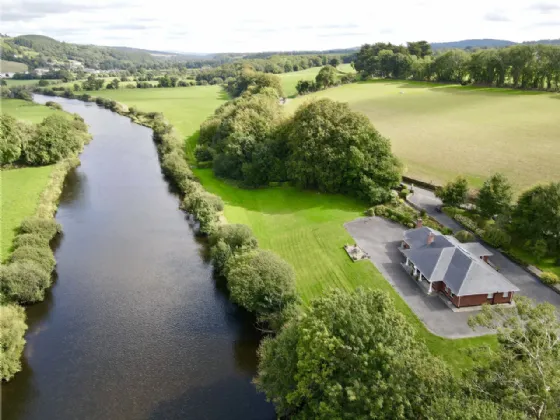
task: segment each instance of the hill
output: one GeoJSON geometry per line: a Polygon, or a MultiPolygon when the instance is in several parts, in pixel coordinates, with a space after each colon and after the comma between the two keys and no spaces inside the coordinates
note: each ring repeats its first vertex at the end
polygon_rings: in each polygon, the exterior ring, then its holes
{"type": "Polygon", "coordinates": [[[476,48],[496,48],[522,44],[547,44],[560,45],[560,39],[554,39],[530,41],[525,41],[520,43],[507,40],[493,39],[468,39],[464,40],[447,42],[431,43],[432,49],[435,50],[459,48],[457,49],[476,48]]]}

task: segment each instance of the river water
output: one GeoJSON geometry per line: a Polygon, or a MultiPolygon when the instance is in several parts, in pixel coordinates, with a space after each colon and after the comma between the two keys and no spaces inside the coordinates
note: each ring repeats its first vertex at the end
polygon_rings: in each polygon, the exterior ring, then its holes
{"type": "Polygon", "coordinates": [[[64,233],[56,245],[57,278],[45,301],[27,309],[29,327],[22,369],[9,384],[2,384],[2,416],[3,420],[22,419],[274,419],[274,410],[255,389],[251,381],[256,369],[256,350],[260,338],[249,316],[229,302],[224,287],[215,281],[202,243],[198,242],[185,214],[178,209],[179,198],[171,192],[162,176],[150,129],[132,123],[126,118],[88,103],[60,98],[36,96],[36,102],[57,101],[66,111],[82,115],[94,137],[81,156],[82,165],[68,174],[56,219],[63,225],[64,233]]]}

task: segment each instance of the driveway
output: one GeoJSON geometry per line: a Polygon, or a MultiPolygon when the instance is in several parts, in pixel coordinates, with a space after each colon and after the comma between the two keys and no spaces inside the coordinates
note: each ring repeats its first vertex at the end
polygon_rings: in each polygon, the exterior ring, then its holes
{"type": "MultiPolygon", "coordinates": [[[[498,267],[501,273],[510,281],[520,289],[519,294],[526,296],[538,302],[548,302],[557,307],[560,311],[560,295],[543,284],[523,268],[506,257],[498,250],[484,244],[482,244],[494,254],[489,260],[498,267]]],[[[425,209],[428,214],[444,225],[450,227],[454,232],[463,229],[458,223],[444,213],[439,213],[434,210],[436,206],[442,205],[441,200],[435,196],[433,192],[414,186],[414,194],[410,195],[408,200],[417,207],[425,209]]]]}
{"type": "MultiPolygon", "coordinates": [[[[400,264],[403,260],[402,254],[398,251],[398,247],[401,242],[405,228],[398,224],[376,217],[358,218],[344,225],[359,246],[370,255],[371,261],[381,273],[400,295],[419,318],[432,333],[445,338],[460,338],[477,336],[492,333],[489,329],[479,328],[474,332],[467,324],[468,318],[477,312],[454,312],[437,296],[427,296],[424,292],[405,271],[400,264]]],[[[355,264],[366,263],[368,261],[360,261],[355,264]]]]}

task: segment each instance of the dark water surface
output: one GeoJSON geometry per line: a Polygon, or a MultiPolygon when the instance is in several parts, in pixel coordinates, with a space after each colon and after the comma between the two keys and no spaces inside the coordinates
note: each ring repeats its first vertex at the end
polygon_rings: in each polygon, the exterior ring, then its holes
{"type": "Polygon", "coordinates": [[[256,366],[255,352],[260,337],[253,328],[252,320],[230,303],[225,293],[212,277],[211,267],[204,257],[204,246],[197,241],[184,213],[178,209],[178,198],[170,192],[161,173],[150,129],[132,123],[126,118],[80,101],[36,96],[37,102],[56,100],[68,111],[80,114],[89,126],[93,139],[81,156],[82,165],[68,175],[56,219],[63,225],[64,233],[56,248],[57,279],[45,302],[29,307],[27,311],[29,327],[22,371],[8,384],[2,384],[2,419],[274,419],[273,409],[255,389],[251,382],[256,366]]]}

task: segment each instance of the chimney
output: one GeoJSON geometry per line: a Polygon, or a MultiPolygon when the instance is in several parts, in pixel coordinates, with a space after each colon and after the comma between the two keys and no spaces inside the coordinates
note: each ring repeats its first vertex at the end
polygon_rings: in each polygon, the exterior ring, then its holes
{"type": "Polygon", "coordinates": [[[424,225],[423,224],[422,218],[418,218],[416,224],[416,228],[420,228],[424,225]]]}
{"type": "Polygon", "coordinates": [[[432,244],[435,239],[435,236],[431,231],[428,235],[427,240],[427,244],[428,246],[432,244]]]}

